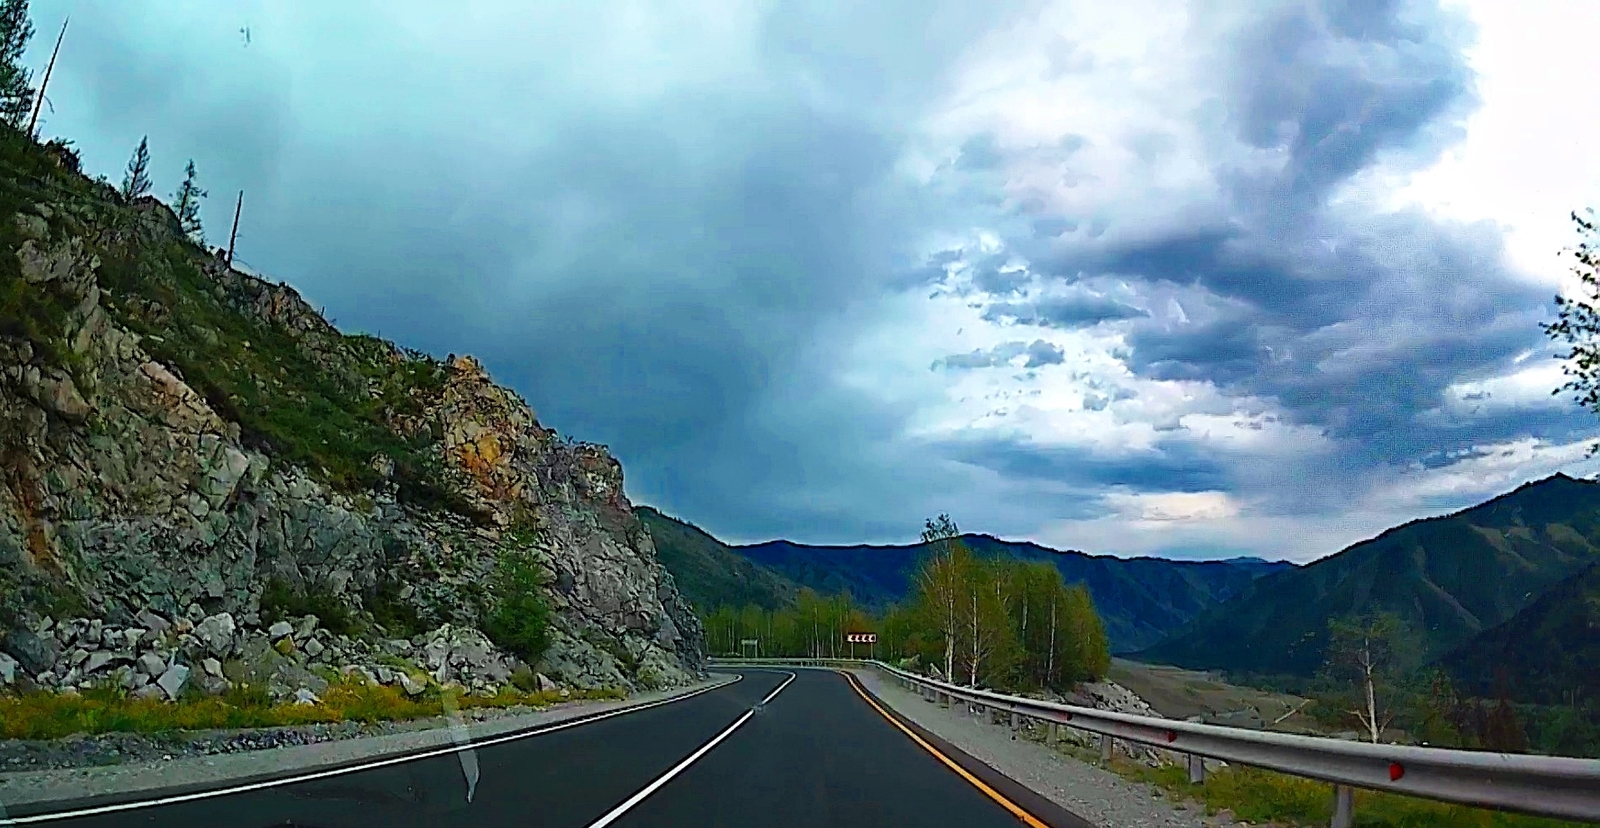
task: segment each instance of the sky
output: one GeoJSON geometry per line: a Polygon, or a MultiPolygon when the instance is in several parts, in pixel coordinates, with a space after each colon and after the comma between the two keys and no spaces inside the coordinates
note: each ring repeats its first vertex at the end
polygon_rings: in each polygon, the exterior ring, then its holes
{"type": "Polygon", "coordinates": [[[41,72],[62,17],[72,18],[51,85],[42,134],[73,139],[87,170],[117,180],[140,136],[149,136],[157,193],[171,193],[191,158],[210,193],[202,212],[211,242],[224,244],[237,192],[245,191],[237,258],[296,289],[344,330],[375,333],[437,355],[471,353],[530,402],[544,425],[608,447],[624,464],[627,494],[733,542],[867,543],[913,541],[926,517],[948,512],[965,530],[1101,554],[1313,560],[1407,520],[1454,511],[1551,473],[1595,474],[1585,455],[1600,422],[1559,395],[1561,360],[1538,326],[1575,284],[1561,251],[1579,243],[1568,214],[1600,203],[1596,76],[1600,5],[1586,0],[881,0],[871,3],[362,0],[34,0],[31,64],[41,72]]]}

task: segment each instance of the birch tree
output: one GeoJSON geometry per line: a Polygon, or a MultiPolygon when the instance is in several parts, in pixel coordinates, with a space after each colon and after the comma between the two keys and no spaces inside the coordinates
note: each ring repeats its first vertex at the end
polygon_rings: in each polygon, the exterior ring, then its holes
{"type": "Polygon", "coordinates": [[[929,555],[917,571],[918,603],[944,642],[943,664],[945,680],[953,681],[955,673],[956,639],[961,634],[963,617],[962,585],[970,565],[970,555],[961,541],[958,527],[948,514],[941,514],[936,518],[926,520],[921,539],[929,548],[929,555]]]}
{"type": "Polygon", "coordinates": [[[1329,641],[1325,655],[1327,671],[1333,678],[1353,682],[1355,691],[1355,704],[1349,711],[1358,721],[1372,743],[1379,743],[1384,730],[1393,721],[1395,712],[1388,703],[1385,691],[1389,688],[1396,670],[1399,641],[1403,634],[1403,625],[1399,618],[1391,613],[1379,613],[1329,620],[1329,641]]]}

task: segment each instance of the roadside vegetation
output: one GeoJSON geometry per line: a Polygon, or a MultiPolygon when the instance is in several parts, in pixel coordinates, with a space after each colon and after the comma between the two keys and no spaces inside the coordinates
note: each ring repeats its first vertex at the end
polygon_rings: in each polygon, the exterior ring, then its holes
{"type": "Polygon", "coordinates": [[[1065,584],[1059,570],[1049,564],[975,556],[960,539],[959,529],[947,514],[926,521],[922,539],[931,549],[914,574],[912,592],[905,601],[876,616],[855,605],[847,591],[829,597],[802,588],[793,606],[771,611],[756,605],[718,607],[704,617],[709,651],[714,654],[774,657],[879,657],[925,667],[960,684],[1003,690],[1067,689],[1077,682],[1102,678],[1111,664],[1105,628],[1085,587],[1065,584]],[[876,644],[852,644],[846,636],[852,633],[877,633],[876,644]]]}
{"type": "MultiPolygon", "coordinates": [[[[1110,769],[1124,777],[1153,785],[1177,801],[1188,800],[1203,804],[1209,814],[1229,809],[1236,819],[1255,825],[1270,824],[1305,826],[1328,826],[1332,815],[1332,791],[1328,784],[1255,768],[1231,767],[1209,772],[1204,784],[1189,784],[1186,768],[1175,765],[1156,768],[1119,758],[1113,761],[1110,769]]],[[[1373,791],[1355,791],[1355,825],[1361,828],[1579,828],[1579,823],[1519,815],[1373,791]]],[[[1080,757],[1093,762],[1092,752],[1079,749],[1080,757]]]]}
{"type": "Polygon", "coordinates": [[[0,697],[0,739],[54,739],[79,734],[89,735],[114,732],[153,733],[194,730],[272,727],[323,723],[400,721],[442,716],[449,709],[468,710],[481,708],[542,707],[565,701],[588,699],[623,699],[626,695],[618,689],[542,691],[508,687],[491,697],[461,695],[431,685],[426,692],[412,698],[396,687],[372,684],[357,676],[330,683],[318,704],[271,703],[264,688],[242,686],[216,698],[189,694],[176,701],[131,698],[118,689],[102,688],[82,691],[81,695],[41,693],[0,697]]]}

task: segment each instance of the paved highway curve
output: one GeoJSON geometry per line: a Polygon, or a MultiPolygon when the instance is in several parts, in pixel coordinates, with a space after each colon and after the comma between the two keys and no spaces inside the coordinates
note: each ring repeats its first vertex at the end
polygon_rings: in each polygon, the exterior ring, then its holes
{"type": "Polygon", "coordinates": [[[640,828],[644,826],[768,826],[772,828],[884,826],[917,826],[1090,828],[1089,824],[888,712],[845,675],[824,671],[740,670],[741,681],[686,699],[475,749],[479,777],[470,802],[461,756],[452,753],[248,791],[110,812],[35,821],[24,812],[7,814],[21,824],[71,828],[185,828],[295,826],[302,828],[377,828],[381,826],[536,826],[552,828],[640,828]]]}

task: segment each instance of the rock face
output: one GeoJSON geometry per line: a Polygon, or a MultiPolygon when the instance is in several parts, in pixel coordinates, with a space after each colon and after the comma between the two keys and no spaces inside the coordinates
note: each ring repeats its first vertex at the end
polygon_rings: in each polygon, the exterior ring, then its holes
{"type": "Polygon", "coordinates": [[[135,691],[153,684],[171,698],[191,687],[220,692],[227,683],[257,678],[290,699],[302,688],[316,696],[317,669],[374,671],[380,657],[416,667],[388,671],[409,693],[425,676],[481,689],[505,684],[521,663],[481,632],[499,601],[497,574],[510,558],[537,569],[549,615],[549,648],[525,666],[568,686],[650,688],[691,682],[703,674],[703,633],[625,497],[620,465],[603,447],[566,441],[544,427],[517,394],[494,384],[474,358],[433,359],[374,338],[340,334],[290,288],[247,275],[179,239],[169,210],[148,198],[128,205],[64,168],[60,187],[11,215],[0,215],[0,237],[17,266],[0,270],[0,287],[24,282],[34,325],[0,324],[0,647],[0,680],[58,688],[114,680],[135,691]],[[289,625],[297,606],[328,616],[316,634],[289,625]],[[416,652],[387,652],[384,641],[401,641],[416,652]],[[223,665],[223,677],[203,668],[208,657],[223,665]]]}

